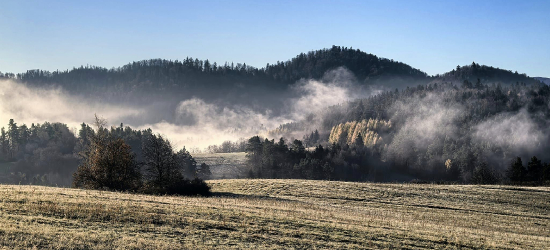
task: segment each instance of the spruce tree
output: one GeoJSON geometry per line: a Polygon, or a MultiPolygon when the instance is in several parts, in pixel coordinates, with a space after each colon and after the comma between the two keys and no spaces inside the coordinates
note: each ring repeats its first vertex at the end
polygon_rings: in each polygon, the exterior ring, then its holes
{"type": "Polygon", "coordinates": [[[526,170],[522,163],[521,157],[517,157],[514,161],[511,162],[510,167],[509,167],[507,172],[507,176],[512,183],[520,183],[524,181],[525,180],[526,170]]]}

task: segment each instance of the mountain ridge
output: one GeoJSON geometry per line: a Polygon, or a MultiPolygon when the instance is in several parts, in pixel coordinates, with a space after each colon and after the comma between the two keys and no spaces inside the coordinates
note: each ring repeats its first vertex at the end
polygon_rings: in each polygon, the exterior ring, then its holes
{"type": "Polygon", "coordinates": [[[63,83],[69,80],[86,81],[100,80],[105,81],[110,81],[122,74],[126,80],[136,80],[132,72],[146,78],[146,80],[160,80],[158,79],[150,79],[152,70],[155,74],[165,74],[172,83],[178,83],[182,74],[193,78],[200,74],[230,77],[247,75],[252,76],[257,80],[281,82],[291,84],[301,79],[321,79],[325,72],[340,67],[344,67],[350,70],[360,82],[365,83],[374,80],[387,77],[403,77],[409,80],[424,80],[441,78],[445,79],[455,75],[468,79],[478,77],[474,73],[481,71],[492,71],[492,76],[487,80],[492,80],[500,74],[506,76],[515,75],[518,80],[536,79],[523,74],[490,66],[476,64],[461,66],[444,73],[431,76],[421,70],[402,62],[377,56],[357,49],[337,46],[333,46],[329,49],[315,50],[300,54],[286,61],[279,61],[261,68],[252,67],[243,63],[227,63],[220,65],[211,62],[207,59],[203,61],[197,58],[188,57],[182,60],[149,59],[132,62],[119,67],[108,68],[97,66],[86,66],[74,67],[70,70],[60,71],[47,71],[38,69],[28,70],[24,73],[15,74],[11,73],[0,74],[4,78],[13,78],[32,83],[57,83],[67,87],[68,83],[63,83]],[[170,71],[180,71],[179,74],[166,74],[165,70],[170,71]]]}

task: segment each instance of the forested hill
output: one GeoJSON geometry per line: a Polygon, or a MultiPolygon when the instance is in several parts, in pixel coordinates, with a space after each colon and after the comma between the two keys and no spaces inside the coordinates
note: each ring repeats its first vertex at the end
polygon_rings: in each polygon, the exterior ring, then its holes
{"type": "Polygon", "coordinates": [[[186,58],[181,61],[155,59],[133,62],[123,66],[109,69],[95,66],[83,66],[69,70],[52,72],[41,70],[30,70],[20,74],[0,73],[0,78],[13,78],[33,86],[60,86],[70,93],[115,101],[146,101],[175,99],[180,100],[194,97],[198,97],[206,101],[216,101],[225,104],[253,104],[257,106],[280,106],[282,97],[292,85],[301,79],[323,79],[326,73],[341,67],[346,68],[356,78],[351,80],[361,85],[371,85],[384,86],[388,89],[438,82],[451,82],[459,84],[466,80],[475,84],[478,80],[482,83],[494,83],[513,84],[517,82],[529,84],[539,81],[524,74],[477,64],[460,67],[441,75],[431,76],[404,63],[366,53],[356,49],[334,46],[330,48],[302,53],[287,61],[268,64],[262,68],[256,68],[244,63],[226,63],[222,65],[195,58],[186,58]]]}
{"type": "Polygon", "coordinates": [[[294,82],[303,78],[308,79],[320,79],[328,71],[340,67],[344,67],[350,70],[360,82],[368,82],[369,80],[388,79],[398,77],[402,77],[408,80],[422,80],[428,78],[427,74],[406,64],[389,59],[377,57],[376,55],[370,54],[350,48],[342,48],[334,45],[331,49],[325,49],[303,53],[288,61],[266,66],[262,70],[272,78],[287,81],[294,82]]]}
{"type": "MultiPolygon", "coordinates": [[[[542,162],[550,162],[550,131],[547,126],[550,122],[550,86],[543,84],[530,84],[521,83],[510,85],[492,84],[471,84],[466,82],[459,85],[449,83],[421,85],[400,90],[388,91],[381,94],[331,107],[310,121],[297,122],[283,125],[266,138],[291,138],[301,130],[316,131],[302,138],[305,146],[323,145],[310,153],[304,152],[302,157],[289,158],[283,161],[288,166],[281,174],[295,172],[302,178],[341,180],[381,180],[388,181],[417,179],[428,180],[446,180],[470,183],[496,183],[507,179],[512,182],[537,181],[544,175],[545,180],[550,180],[550,169],[547,164],[543,171],[542,162]]],[[[271,167],[262,165],[253,173],[268,178],[280,178],[275,171],[283,165],[276,161],[271,167]]],[[[284,144],[267,140],[261,143],[264,149],[284,144]]],[[[288,148],[299,148],[301,141],[295,141],[288,148]]],[[[259,140],[252,137],[249,143],[259,140]]],[[[261,158],[265,162],[272,162],[261,158]]]]}
{"type": "Polygon", "coordinates": [[[528,77],[526,74],[522,73],[521,74],[516,71],[500,69],[489,66],[483,65],[473,62],[472,64],[464,66],[458,66],[453,70],[441,75],[436,75],[433,82],[454,82],[460,84],[466,81],[476,84],[479,80],[480,83],[490,83],[513,84],[519,83],[532,84],[539,84],[542,80],[536,78],[528,77]]]}
{"type": "Polygon", "coordinates": [[[392,60],[378,57],[352,48],[333,46],[332,48],[302,53],[288,61],[272,64],[260,69],[241,63],[226,63],[222,65],[218,65],[207,60],[194,59],[189,57],[181,61],[175,61],[158,59],[144,60],[130,63],[121,67],[109,69],[92,66],[83,66],[70,70],[49,72],[41,70],[31,70],[17,75],[5,74],[32,84],[58,84],[69,90],[74,90],[78,91],[108,86],[126,89],[140,87],[162,89],[178,87],[183,88],[202,86],[210,84],[221,86],[231,85],[236,86],[259,85],[272,86],[269,84],[284,85],[292,84],[301,79],[320,79],[327,71],[341,67],[348,68],[361,82],[384,77],[404,77],[408,79],[427,79],[427,74],[406,64],[392,60]]]}

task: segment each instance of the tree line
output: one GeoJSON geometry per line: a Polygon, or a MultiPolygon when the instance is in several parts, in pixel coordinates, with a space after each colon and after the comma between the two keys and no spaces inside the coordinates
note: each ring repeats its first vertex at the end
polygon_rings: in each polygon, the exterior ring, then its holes
{"type": "Polygon", "coordinates": [[[267,139],[262,139],[258,136],[254,136],[248,140],[246,146],[248,173],[248,177],[253,178],[294,178],[328,180],[343,180],[350,181],[383,180],[378,172],[384,169],[378,167],[380,166],[381,162],[377,161],[372,151],[358,142],[351,145],[346,144],[342,146],[335,144],[329,147],[325,147],[318,145],[311,151],[307,150],[301,140],[295,139],[289,144],[282,138],[277,142],[267,139]]]}
{"type": "Polygon", "coordinates": [[[2,128],[0,136],[0,163],[7,164],[1,177],[4,183],[74,186],[87,188],[117,190],[129,190],[150,193],[191,194],[198,193],[208,195],[208,186],[201,180],[209,178],[211,174],[209,166],[203,163],[199,165],[185,148],[175,152],[168,139],[153,133],[150,129],[136,130],[122,124],[118,127],[106,128],[102,120],[97,118],[95,130],[85,123],[82,124],[77,136],[72,133],[65,124],[57,123],[32,124],[30,128],[24,124],[19,126],[12,118],[8,125],[8,129],[2,128]]]}
{"type": "Polygon", "coordinates": [[[206,60],[190,57],[180,60],[151,59],[133,62],[123,66],[109,69],[101,67],[87,65],[61,71],[57,70],[52,72],[36,69],[17,74],[0,72],[0,78],[15,79],[36,86],[57,85],[68,91],[80,94],[97,93],[120,96],[125,94],[156,94],[165,96],[176,91],[179,96],[192,90],[196,96],[199,92],[205,100],[214,93],[204,92],[214,87],[231,92],[256,91],[260,89],[283,89],[301,79],[320,79],[329,71],[343,66],[351,71],[360,83],[378,82],[386,84],[397,79],[405,85],[424,84],[434,81],[460,81],[465,79],[472,82],[479,78],[483,81],[507,83],[523,82],[533,84],[539,81],[519,73],[474,63],[454,69],[446,73],[432,77],[423,72],[404,63],[381,57],[348,47],[332,46],[332,47],[300,54],[286,61],[281,61],[258,68],[242,63],[226,62],[222,65],[206,60]]]}
{"type": "Polygon", "coordinates": [[[365,145],[361,135],[352,143],[334,143],[325,147],[318,145],[312,150],[306,150],[302,141],[296,139],[289,144],[281,137],[277,143],[275,140],[263,139],[258,136],[253,136],[246,142],[246,165],[248,169],[248,178],[272,178],[295,179],[333,180],[346,181],[412,181],[417,182],[434,181],[452,183],[490,184],[541,185],[550,185],[550,163],[543,163],[534,155],[525,167],[520,157],[517,157],[509,163],[505,171],[500,172],[485,162],[474,165],[469,179],[462,179],[462,173],[457,169],[452,167],[450,160],[445,163],[445,171],[441,172],[437,178],[423,179],[422,174],[382,160],[378,153],[365,145]]]}

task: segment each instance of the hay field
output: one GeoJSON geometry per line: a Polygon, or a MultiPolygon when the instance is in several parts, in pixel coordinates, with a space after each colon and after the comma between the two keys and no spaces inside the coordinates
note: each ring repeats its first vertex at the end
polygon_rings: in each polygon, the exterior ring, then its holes
{"type": "Polygon", "coordinates": [[[230,248],[243,249],[375,249],[386,248],[427,249],[550,249],[550,188],[507,187],[501,186],[459,186],[419,184],[380,184],[293,180],[210,180],[215,196],[209,198],[156,196],[35,186],[0,185],[0,246],[5,249],[192,249],[230,248]]]}

